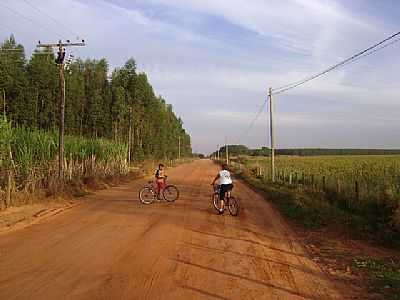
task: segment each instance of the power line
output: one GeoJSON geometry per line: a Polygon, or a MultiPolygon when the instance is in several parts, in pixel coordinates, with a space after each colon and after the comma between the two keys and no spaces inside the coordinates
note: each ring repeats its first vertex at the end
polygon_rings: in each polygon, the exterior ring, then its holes
{"type": "Polygon", "coordinates": [[[7,6],[2,3],[0,3],[0,6],[2,6],[10,11],[16,15],[17,15],[26,20],[27,20],[32,23],[36,25],[38,25],[47,31],[49,30],[57,34],[55,35],[59,35],[59,33],[50,28],[48,28],[40,23],[28,17],[13,9],[7,6]]]}
{"type": "Polygon", "coordinates": [[[258,119],[264,110],[264,109],[266,105],[267,101],[263,101],[263,103],[251,122],[250,123],[249,125],[243,132],[239,137],[238,142],[239,145],[240,143],[240,142],[244,136],[246,136],[253,127],[255,123],[258,119]]]}
{"type": "Polygon", "coordinates": [[[381,47],[379,47],[395,37],[400,35],[400,31],[390,36],[368,48],[359,52],[352,56],[336,64],[321,72],[306,78],[302,80],[291,83],[272,90],[274,95],[282,93],[295,88],[317,78],[322,76],[327,73],[336,69],[341,66],[349,64],[365,56],[369,55],[378,51],[390,45],[394,44],[394,42],[388,44],[381,47]]]}
{"type": "Polygon", "coordinates": [[[398,42],[400,42],[400,38],[398,38],[386,44],[373,50],[358,57],[352,61],[347,63],[342,66],[344,66],[357,61],[362,58],[369,56],[394,44],[398,42]]]}
{"type": "Polygon", "coordinates": [[[69,31],[72,35],[76,35],[78,38],[78,35],[74,32],[67,26],[60,22],[56,19],[52,17],[52,16],[48,14],[44,11],[35,6],[27,0],[23,0],[25,3],[38,12],[52,20],[54,23],[58,25],[63,27],[65,29],[69,31]]]}
{"type": "Polygon", "coordinates": [[[0,29],[1,30],[6,33],[5,27],[6,28],[6,29],[10,30],[11,35],[14,30],[9,26],[5,24],[3,24],[1,25],[0,29]],[[3,27],[5,28],[1,28],[2,27],[3,27]]]}

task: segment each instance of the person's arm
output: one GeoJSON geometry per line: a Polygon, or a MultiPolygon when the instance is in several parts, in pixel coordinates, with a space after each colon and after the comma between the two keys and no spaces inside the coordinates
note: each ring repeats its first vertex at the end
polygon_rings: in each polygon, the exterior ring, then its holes
{"type": "Polygon", "coordinates": [[[220,177],[219,173],[214,179],[212,183],[212,185],[215,185],[215,183],[220,177]]]}

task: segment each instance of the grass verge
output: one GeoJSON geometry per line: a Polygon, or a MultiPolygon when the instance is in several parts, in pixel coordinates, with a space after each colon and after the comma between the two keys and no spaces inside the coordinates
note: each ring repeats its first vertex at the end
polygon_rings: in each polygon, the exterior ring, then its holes
{"type": "Polygon", "coordinates": [[[396,300],[400,300],[400,261],[396,261],[392,260],[388,261],[371,259],[369,258],[358,258],[353,261],[355,267],[368,274],[368,276],[370,279],[370,287],[369,285],[370,292],[382,294],[386,299],[396,300]]]}
{"type": "Polygon", "coordinates": [[[337,269],[334,273],[350,273],[360,280],[347,279],[347,284],[356,290],[361,286],[364,291],[365,299],[381,299],[400,300],[400,260],[392,259],[398,256],[397,252],[391,252],[384,257],[378,255],[373,251],[360,251],[363,247],[353,248],[352,242],[361,239],[373,243],[379,248],[383,249],[382,245],[395,249],[400,248],[400,233],[392,229],[369,224],[370,219],[343,209],[332,203],[325,195],[309,194],[304,191],[277,184],[272,184],[243,171],[232,169],[233,173],[267,198],[272,201],[282,214],[289,219],[308,236],[312,235],[320,249],[326,248],[331,243],[344,246],[346,255],[341,254],[342,249],[334,247],[327,253],[323,251],[313,251],[312,256],[317,257],[319,261],[332,262],[337,266],[329,265],[329,269],[337,269]],[[323,233],[334,230],[336,237],[328,237],[323,233]],[[354,239],[346,244],[340,236],[344,234],[347,238],[354,239]],[[337,272],[339,267],[345,270],[337,272]]]}

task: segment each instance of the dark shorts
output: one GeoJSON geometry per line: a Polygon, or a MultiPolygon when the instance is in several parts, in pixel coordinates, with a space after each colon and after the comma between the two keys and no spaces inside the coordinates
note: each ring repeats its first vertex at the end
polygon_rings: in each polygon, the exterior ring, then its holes
{"type": "Polygon", "coordinates": [[[220,199],[223,199],[225,195],[225,193],[232,190],[233,188],[233,184],[222,184],[224,185],[220,185],[220,199]]]}

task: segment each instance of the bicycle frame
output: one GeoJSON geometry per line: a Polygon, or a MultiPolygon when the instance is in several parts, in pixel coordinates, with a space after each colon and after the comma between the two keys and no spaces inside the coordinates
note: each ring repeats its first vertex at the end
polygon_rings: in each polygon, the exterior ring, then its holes
{"type": "MultiPolygon", "coordinates": [[[[218,199],[221,200],[220,197],[220,186],[218,185],[214,185],[214,193],[218,195],[218,199]]],[[[231,191],[226,191],[224,195],[224,199],[222,200],[226,203],[225,204],[227,203],[227,199],[229,199],[231,195],[231,191]]]]}
{"type": "Polygon", "coordinates": [[[235,197],[233,197],[230,190],[225,192],[224,199],[222,199],[223,203],[224,203],[222,211],[219,209],[221,209],[220,204],[221,206],[220,191],[220,187],[214,184],[213,189],[214,190],[213,197],[213,203],[214,207],[218,212],[219,214],[228,209],[230,214],[233,216],[237,216],[239,211],[239,204],[235,197]],[[233,206],[236,209],[232,210],[233,206]]]}

